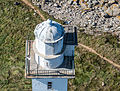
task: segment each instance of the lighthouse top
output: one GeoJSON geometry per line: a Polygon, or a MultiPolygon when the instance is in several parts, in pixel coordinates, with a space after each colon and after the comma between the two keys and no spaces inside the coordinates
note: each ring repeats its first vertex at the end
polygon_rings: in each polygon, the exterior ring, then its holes
{"type": "Polygon", "coordinates": [[[75,26],[69,25],[62,25],[56,22],[49,19],[48,20],[41,23],[37,25],[34,31],[35,36],[35,40],[26,40],[26,53],[25,72],[26,78],[74,78],[75,76],[74,59],[74,48],[77,44],[77,29],[75,26]],[[35,61],[36,60],[38,61],[35,61]]]}
{"type": "Polygon", "coordinates": [[[58,41],[62,39],[64,35],[64,29],[61,25],[61,24],[58,23],[49,19],[48,20],[41,23],[37,25],[34,31],[35,37],[36,38],[39,40],[40,40],[45,43],[53,43],[58,41]]]}

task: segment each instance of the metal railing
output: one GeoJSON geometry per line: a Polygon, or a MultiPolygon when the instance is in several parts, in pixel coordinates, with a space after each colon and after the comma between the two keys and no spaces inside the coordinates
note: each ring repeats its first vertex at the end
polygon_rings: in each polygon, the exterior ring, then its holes
{"type": "Polygon", "coordinates": [[[27,75],[28,73],[28,58],[27,60],[28,52],[28,40],[26,40],[26,48],[25,61],[25,69],[27,75]]]}
{"type": "Polygon", "coordinates": [[[74,75],[74,70],[30,70],[30,71],[29,75],[40,76],[74,76],[75,74],[74,75]]]}
{"type": "Polygon", "coordinates": [[[74,65],[72,65],[72,69],[57,69],[43,70],[37,69],[39,68],[38,65],[37,65],[35,70],[31,70],[30,67],[31,63],[30,65],[30,59],[29,58],[31,54],[30,55],[31,45],[30,44],[34,41],[32,40],[26,40],[26,60],[25,58],[26,64],[26,75],[29,76],[74,76],[75,74],[74,65]]]}
{"type": "Polygon", "coordinates": [[[25,60],[25,64],[26,74],[29,74],[30,72],[30,58],[29,60],[30,54],[30,45],[32,41],[33,43],[33,40],[26,40],[26,55],[24,56],[26,56],[25,60]]]}

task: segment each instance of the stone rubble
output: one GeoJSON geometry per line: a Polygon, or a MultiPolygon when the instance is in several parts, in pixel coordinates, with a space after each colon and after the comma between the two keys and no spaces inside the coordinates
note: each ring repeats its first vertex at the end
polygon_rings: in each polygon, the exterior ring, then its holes
{"type": "MultiPolygon", "coordinates": [[[[85,29],[86,30],[102,31],[106,32],[111,31],[109,32],[120,31],[120,0],[46,0],[45,3],[44,7],[42,7],[42,10],[52,15],[57,19],[59,19],[65,21],[65,25],[66,24],[76,25],[85,29]]],[[[41,0],[32,0],[33,4],[39,6],[41,6],[41,0]]]]}

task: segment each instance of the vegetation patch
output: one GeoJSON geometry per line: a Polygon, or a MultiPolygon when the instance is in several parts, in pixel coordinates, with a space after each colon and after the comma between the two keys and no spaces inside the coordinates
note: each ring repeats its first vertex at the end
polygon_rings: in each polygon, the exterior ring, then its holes
{"type": "MultiPolygon", "coordinates": [[[[119,91],[120,89],[120,81],[119,83],[120,77],[120,69],[115,68],[115,67],[104,60],[102,59],[98,56],[90,52],[78,45],[75,50],[75,67],[76,75],[75,79],[73,79],[69,80],[69,87],[68,85],[69,91],[119,91]]],[[[97,52],[111,60],[113,60],[115,63],[120,64],[119,59],[120,61],[120,55],[119,57],[120,51],[120,47],[119,40],[117,37],[110,34],[105,33],[99,36],[94,36],[86,34],[82,32],[79,32],[78,35],[78,39],[79,43],[81,43],[90,47],[97,51],[97,52]]]]}
{"type": "MultiPolygon", "coordinates": [[[[35,27],[38,23],[42,22],[42,20],[39,15],[37,15],[34,11],[24,4],[19,0],[0,0],[0,90],[3,91],[24,91],[22,90],[31,91],[32,89],[31,79],[25,79],[24,75],[25,65],[25,43],[28,35],[29,35],[29,39],[34,39],[34,35],[33,32],[35,28],[35,27]],[[15,2],[20,2],[20,4],[16,5],[15,2]]],[[[119,70],[108,63],[94,54],[89,52],[85,49],[79,46],[76,47],[75,56],[76,78],[71,80],[69,80],[69,91],[90,91],[103,90],[119,91],[120,89],[120,74],[119,70]]],[[[78,40],[79,42],[91,47],[96,50],[96,51],[102,55],[103,55],[117,63],[120,64],[119,59],[120,61],[120,55],[119,57],[120,51],[120,45],[116,36],[113,36],[109,34],[105,34],[95,37],[81,32],[79,33],[78,34],[78,40]]],[[[50,18],[61,23],[62,23],[62,21],[54,19],[53,17],[42,11],[41,11],[45,16],[46,18],[50,18]]]]}

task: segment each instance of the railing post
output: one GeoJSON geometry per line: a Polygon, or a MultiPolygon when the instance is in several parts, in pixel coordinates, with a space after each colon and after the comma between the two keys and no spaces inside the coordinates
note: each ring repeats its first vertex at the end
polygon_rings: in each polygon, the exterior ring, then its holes
{"type": "Polygon", "coordinates": [[[26,59],[25,57],[26,61],[26,74],[28,74],[29,76],[30,72],[30,61],[27,59],[28,55],[28,40],[26,40],[26,59]]]}
{"type": "Polygon", "coordinates": [[[39,64],[37,64],[37,76],[38,74],[38,70],[39,64]]]}
{"type": "Polygon", "coordinates": [[[28,66],[28,74],[30,74],[30,62],[27,58],[28,66]]]}

